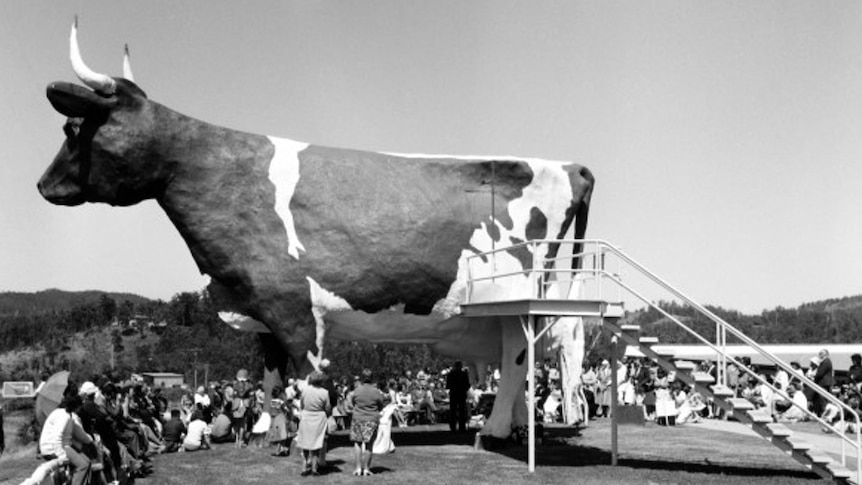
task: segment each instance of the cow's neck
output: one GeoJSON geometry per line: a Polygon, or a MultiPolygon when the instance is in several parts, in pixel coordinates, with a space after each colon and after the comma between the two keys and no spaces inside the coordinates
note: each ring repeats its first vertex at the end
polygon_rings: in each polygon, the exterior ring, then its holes
{"type": "Polygon", "coordinates": [[[249,238],[249,228],[256,232],[275,223],[271,211],[259,210],[261,198],[274,199],[273,189],[267,178],[269,163],[274,151],[272,144],[267,137],[228,129],[203,122],[166,109],[164,116],[171,118],[161,126],[169,126],[171,131],[158,139],[167,140],[159,149],[160,156],[173,166],[172,177],[158,201],[186,242],[201,272],[227,283],[234,279],[237,285],[246,284],[249,271],[245,259],[252,259],[261,248],[256,248],[254,238],[249,238]]]}

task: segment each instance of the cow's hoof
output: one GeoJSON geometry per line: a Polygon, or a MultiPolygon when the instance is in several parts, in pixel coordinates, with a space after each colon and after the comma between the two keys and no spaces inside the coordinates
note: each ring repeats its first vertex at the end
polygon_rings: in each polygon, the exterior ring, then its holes
{"type": "Polygon", "coordinates": [[[494,450],[498,450],[506,448],[508,444],[508,440],[504,438],[501,438],[490,435],[478,435],[479,437],[478,441],[479,441],[481,445],[481,449],[487,450],[489,451],[494,450]]]}

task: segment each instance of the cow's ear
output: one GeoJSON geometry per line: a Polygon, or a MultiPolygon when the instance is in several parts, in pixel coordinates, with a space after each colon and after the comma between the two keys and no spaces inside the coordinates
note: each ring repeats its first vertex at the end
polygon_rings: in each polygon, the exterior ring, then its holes
{"type": "Polygon", "coordinates": [[[135,82],[122,78],[114,78],[117,83],[117,90],[131,95],[141,96],[142,97],[147,98],[146,94],[135,82]]]}
{"type": "Polygon", "coordinates": [[[52,106],[59,112],[68,117],[84,117],[100,115],[104,114],[117,104],[117,100],[115,96],[108,97],[104,97],[86,88],[74,84],[58,82],[52,84],[47,87],[47,96],[52,106]]]}

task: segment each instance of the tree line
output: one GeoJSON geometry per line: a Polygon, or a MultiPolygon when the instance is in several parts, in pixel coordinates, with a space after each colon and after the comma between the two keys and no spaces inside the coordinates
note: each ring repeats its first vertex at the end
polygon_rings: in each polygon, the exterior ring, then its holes
{"type": "MultiPolygon", "coordinates": [[[[178,293],[168,301],[151,300],[133,295],[101,293],[70,294],[53,290],[43,302],[29,294],[0,294],[0,352],[32,347],[31,357],[0,369],[0,380],[36,380],[41,372],[71,369],[82,375],[112,372],[122,377],[134,372],[176,372],[185,374],[187,382],[210,380],[232,380],[240,367],[248,370],[259,379],[263,366],[263,349],[257,334],[234,330],[219,319],[215,306],[206,291],[178,293]],[[148,327],[148,322],[166,322],[166,327],[148,327]],[[71,353],[73,346],[84,349],[83,353],[71,353]]],[[[709,310],[760,343],[837,343],[862,342],[862,295],[805,304],[793,309],[779,307],[753,316],[715,306],[706,306],[709,310]]],[[[436,355],[425,345],[379,345],[361,342],[330,342],[324,352],[333,363],[332,373],[338,378],[351,378],[367,367],[385,375],[397,375],[407,369],[415,371],[421,368],[440,370],[450,365],[452,360],[436,355]]],[[[625,320],[641,325],[643,335],[657,336],[662,343],[701,343],[654,308],[627,313],[625,320]]],[[[715,324],[686,304],[662,301],[657,306],[710,340],[714,340],[715,324]]],[[[596,326],[587,326],[587,360],[597,361],[610,355],[610,339],[596,326]]],[[[297,369],[288,369],[288,375],[296,375],[297,369]]]]}
{"type": "MultiPolygon", "coordinates": [[[[8,369],[0,368],[0,380],[36,380],[41,373],[67,369],[83,376],[106,373],[126,379],[131,373],[152,372],[175,372],[185,374],[187,383],[210,381],[232,380],[240,367],[249,370],[254,378],[262,378],[263,349],[257,334],[238,331],[221,322],[207,290],[198,292],[185,292],[175,295],[170,301],[124,298],[119,302],[109,294],[92,295],[66,307],[35,304],[31,312],[17,311],[0,316],[0,353],[30,347],[32,358],[20,360],[8,369]],[[83,355],[73,355],[73,346],[84,348],[83,355]],[[149,327],[148,322],[163,323],[167,326],[149,327]]],[[[387,369],[392,376],[406,369],[430,368],[438,369],[451,363],[432,353],[425,345],[390,346],[358,342],[333,342],[327,344],[326,355],[334,363],[332,372],[336,378],[358,376],[363,368],[387,369]]],[[[288,368],[288,375],[296,375],[297,369],[288,368]]],[[[30,306],[33,299],[25,299],[30,306]]]]}

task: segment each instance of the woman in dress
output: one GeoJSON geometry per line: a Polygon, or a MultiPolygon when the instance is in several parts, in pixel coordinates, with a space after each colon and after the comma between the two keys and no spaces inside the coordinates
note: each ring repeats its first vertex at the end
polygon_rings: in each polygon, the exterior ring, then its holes
{"type": "Polygon", "coordinates": [[[300,400],[301,406],[301,412],[298,433],[296,439],[297,447],[301,449],[304,461],[302,476],[319,475],[318,469],[320,458],[320,451],[323,447],[327,426],[327,420],[332,410],[328,391],[323,387],[325,375],[318,371],[313,371],[308,378],[308,384],[302,391],[300,400]]]}
{"type": "Polygon", "coordinates": [[[609,361],[605,359],[602,361],[597,373],[597,387],[596,400],[598,407],[597,416],[607,417],[609,416],[611,400],[611,391],[610,387],[612,378],[611,374],[612,370],[609,361]]]}
{"type": "Polygon", "coordinates": [[[404,419],[399,422],[399,427],[406,427],[408,424],[408,417],[413,414],[414,407],[411,395],[402,384],[397,384],[396,399],[395,401],[398,408],[398,414],[404,419]]]}

